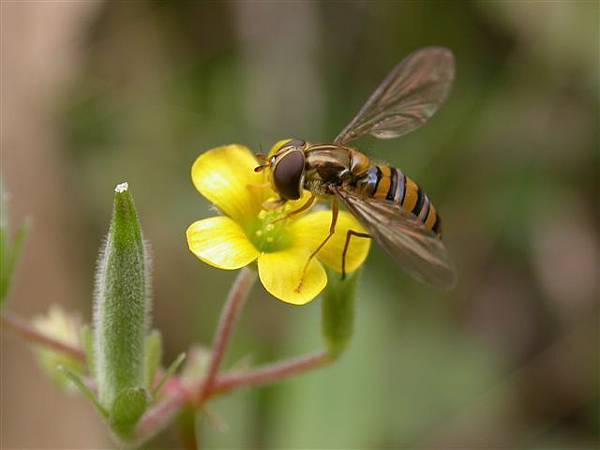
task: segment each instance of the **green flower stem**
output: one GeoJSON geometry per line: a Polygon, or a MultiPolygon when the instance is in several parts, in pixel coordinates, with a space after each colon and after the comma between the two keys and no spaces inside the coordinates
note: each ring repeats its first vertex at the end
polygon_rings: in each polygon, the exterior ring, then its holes
{"type": "Polygon", "coordinates": [[[222,312],[214,340],[211,358],[205,378],[200,390],[197,404],[200,406],[210,395],[228,343],[240,312],[245,301],[257,277],[256,272],[246,267],[241,269],[230,291],[222,312]]]}
{"type": "Polygon", "coordinates": [[[313,354],[310,354],[257,368],[252,370],[236,372],[231,372],[218,377],[211,392],[212,395],[221,394],[243,387],[260,385],[272,383],[297,375],[310,370],[318,368],[333,362],[335,358],[325,351],[321,351],[313,354]]]}
{"type": "Polygon", "coordinates": [[[23,320],[7,313],[3,313],[0,317],[0,323],[2,327],[11,330],[12,332],[30,343],[37,344],[52,350],[63,353],[85,364],[85,354],[82,349],[72,346],[45,334],[33,327],[23,320]]]}
{"type": "Polygon", "coordinates": [[[328,284],[323,293],[322,306],[322,333],[328,353],[334,358],[338,358],[347,348],[352,338],[354,326],[356,288],[360,270],[350,274],[345,280],[341,280],[338,274],[328,269],[328,284]]]}

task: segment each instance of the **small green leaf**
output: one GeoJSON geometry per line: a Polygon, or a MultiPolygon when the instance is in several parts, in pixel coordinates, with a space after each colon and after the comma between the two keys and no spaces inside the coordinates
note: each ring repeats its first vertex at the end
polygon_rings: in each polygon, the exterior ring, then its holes
{"type": "Polygon", "coordinates": [[[79,389],[82,394],[90,400],[98,411],[106,418],[108,417],[108,413],[99,402],[96,396],[93,392],[83,381],[77,374],[68,369],[63,366],[58,366],[57,369],[60,372],[66,377],[72,381],[75,386],[79,389]]]}
{"type": "Polygon", "coordinates": [[[116,397],[110,412],[109,419],[112,430],[121,438],[128,438],[142,415],[145,411],[148,403],[148,397],[145,388],[126,388],[116,397]]]}
{"type": "Polygon", "coordinates": [[[162,358],[162,336],[158,330],[153,330],[146,338],[146,385],[147,389],[152,389],[157,370],[160,365],[162,358]]]}
{"type": "MultiPolygon", "coordinates": [[[[0,229],[0,311],[4,305],[6,297],[7,297],[10,284],[11,273],[8,267],[8,262],[10,258],[10,253],[11,251],[5,227],[3,225],[0,229]]],[[[4,209],[0,214],[4,215],[4,209]]]]}
{"type": "Polygon", "coordinates": [[[12,246],[9,240],[7,230],[4,223],[0,229],[0,310],[4,305],[5,301],[8,296],[14,270],[17,264],[30,227],[29,221],[25,221],[16,233],[12,246]]]}
{"type": "Polygon", "coordinates": [[[359,277],[358,271],[347,276],[345,280],[341,280],[339,274],[328,270],[328,283],[323,295],[322,304],[322,332],[328,352],[332,357],[337,358],[347,347],[351,339],[353,333],[354,319],[354,306],[357,281],[359,277]]]}
{"type": "Polygon", "coordinates": [[[168,379],[168,378],[172,376],[179,367],[186,357],[185,353],[181,353],[173,362],[165,372],[161,380],[152,393],[152,395],[155,399],[159,395],[162,388],[168,379]]]}

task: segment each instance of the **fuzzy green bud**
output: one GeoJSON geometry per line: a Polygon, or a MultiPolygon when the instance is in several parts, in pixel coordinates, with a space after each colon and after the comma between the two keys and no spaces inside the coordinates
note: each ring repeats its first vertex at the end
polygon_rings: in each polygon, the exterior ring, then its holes
{"type": "MultiPolygon", "coordinates": [[[[108,411],[112,411],[116,398],[122,399],[141,395],[132,393],[145,386],[146,346],[146,338],[151,302],[149,290],[149,259],[132,197],[129,192],[127,182],[116,186],[112,219],[107,237],[99,258],[97,271],[94,313],[94,348],[95,372],[100,404],[108,411]]],[[[121,428],[126,428],[120,417],[112,417],[112,423],[119,423],[121,428]]],[[[117,410],[123,410],[123,405],[119,404],[117,410]]]]}
{"type": "Polygon", "coordinates": [[[329,353],[333,358],[337,358],[347,347],[352,337],[354,324],[354,307],[357,281],[359,277],[358,271],[348,275],[345,280],[341,280],[338,273],[328,270],[328,284],[323,294],[322,305],[322,332],[326,347],[329,353]]]}

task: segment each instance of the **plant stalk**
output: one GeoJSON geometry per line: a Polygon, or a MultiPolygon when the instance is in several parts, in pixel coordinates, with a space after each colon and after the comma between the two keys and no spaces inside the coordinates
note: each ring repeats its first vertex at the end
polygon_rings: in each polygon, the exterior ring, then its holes
{"type": "Polygon", "coordinates": [[[169,389],[169,393],[168,397],[161,401],[145,413],[136,427],[133,437],[133,442],[137,447],[145,442],[167,426],[176,415],[180,412],[182,407],[191,401],[192,397],[189,391],[179,384],[179,380],[172,380],[170,384],[176,386],[174,389],[169,389]]]}
{"type": "Polygon", "coordinates": [[[82,349],[72,346],[41,332],[23,320],[4,312],[0,317],[0,323],[3,328],[9,329],[18,336],[31,343],[40,345],[50,349],[67,355],[82,362],[86,360],[85,354],[82,349]]]}
{"type": "Polygon", "coordinates": [[[201,406],[205,400],[209,398],[225,353],[226,348],[229,342],[240,312],[245,301],[257,277],[256,272],[246,267],[241,269],[230,291],[227,299],[222,311],[212,348],[212,354],[203,384],[201,386],[196,405],[201,406]]]}
{"type": "Polygon", "coordinates": [[[306,355],[257,368],[249,371],[231,372],[218,377],[212,390],[211,395],[222,394],[238,388],[273,383],[331,363],[335,359],[324,351],[306,355]]]}

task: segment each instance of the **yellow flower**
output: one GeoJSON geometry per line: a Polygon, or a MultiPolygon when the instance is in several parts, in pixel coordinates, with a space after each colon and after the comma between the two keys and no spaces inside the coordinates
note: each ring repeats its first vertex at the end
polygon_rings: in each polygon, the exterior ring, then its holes
{"type": "MultiPolygon", "coordinates": [[[[193,222],[186,232],[189,249],[201,260],[215,267],[227,270],[238,269],[257,261],[259,277],[266,290],[279,299],[292,304],[301,305],[313,300],[327,284],[327,276],[322,263],[341,273],[342,253],[347,231],[351,229],[363,232],[365,231],[351,214],[340,210],[335,234],[311,261],[302,280],[302,274],[310,255],[327,236],[331,219],[331,211],[321,211],[295,215],[283,220],[278,220],[305,203],[310,194],[306,191],[300,200],[287,202],[284,206],[273,210],[262,209],[264,201],[277,195],[269,186],[269,171],[257,173],[253,170],[259,163],[248,148],[240,145],[228,145],[209,150],[198,157],[192,167],[192,180],[198,191],[225,214],[193,222]]],[[[346,269],[349,274],[358,269],[368,255],[370,244],[369,239],[352,239],[346,258],[346,269]]]]}

